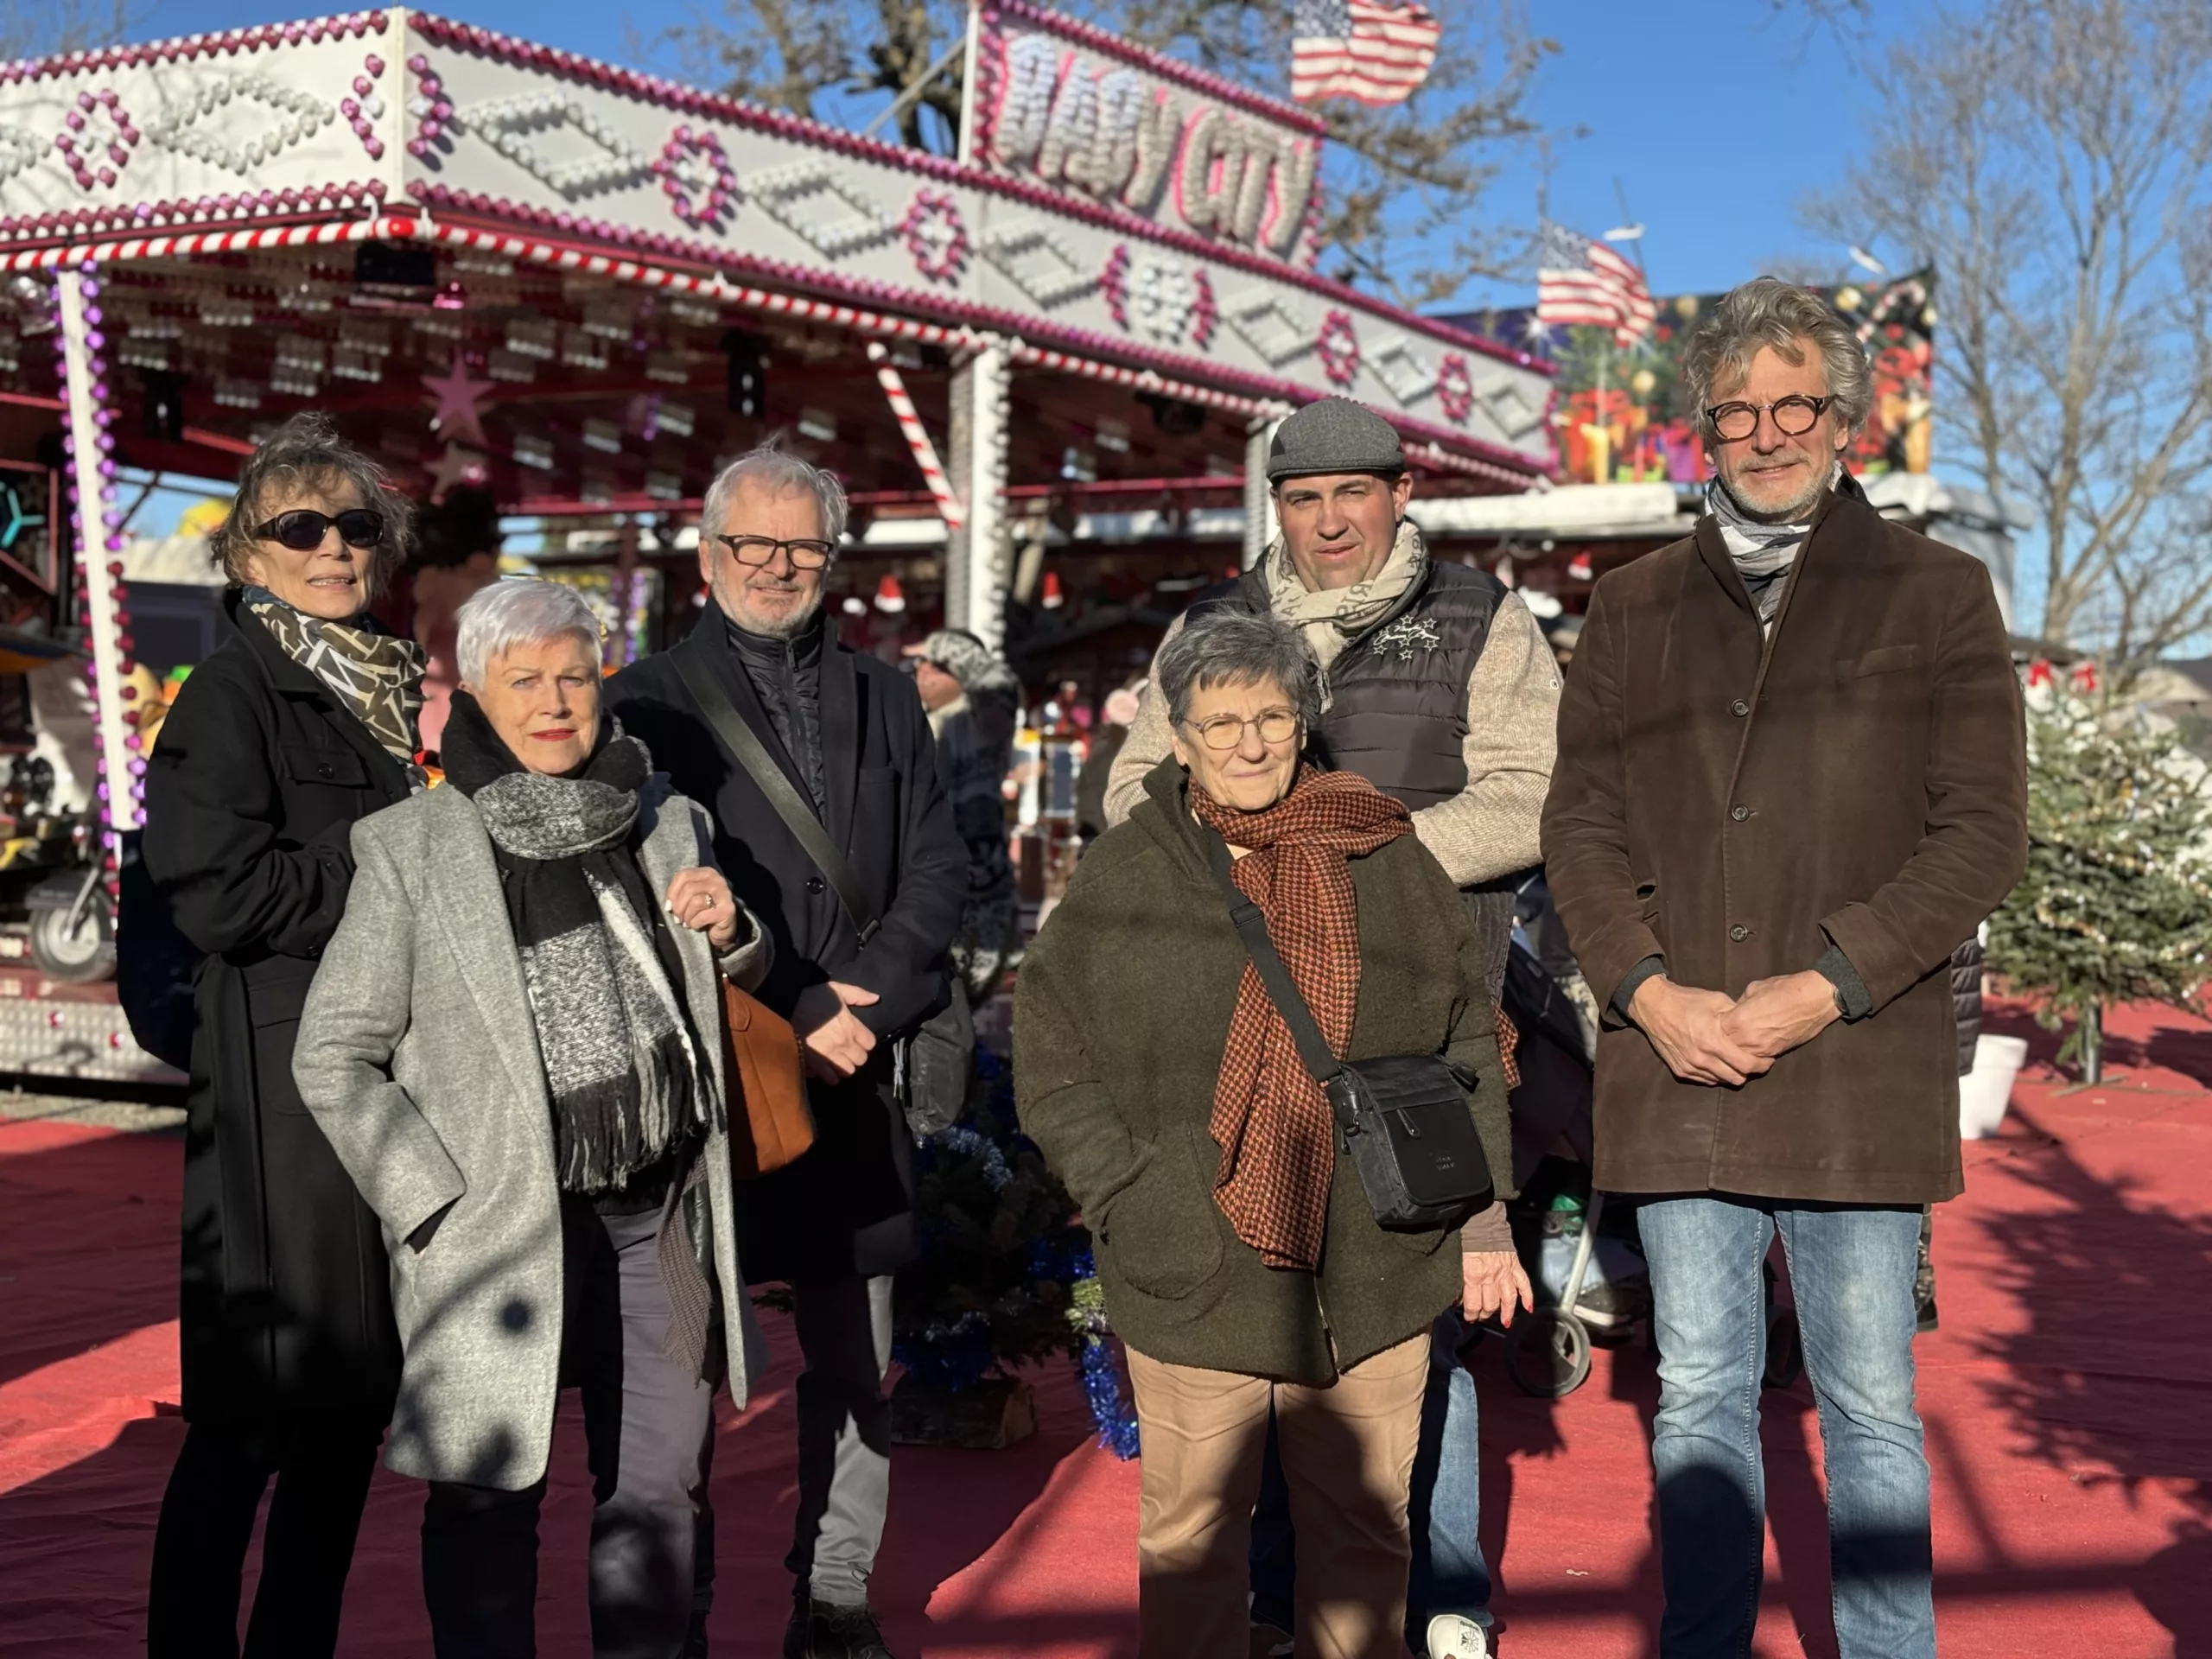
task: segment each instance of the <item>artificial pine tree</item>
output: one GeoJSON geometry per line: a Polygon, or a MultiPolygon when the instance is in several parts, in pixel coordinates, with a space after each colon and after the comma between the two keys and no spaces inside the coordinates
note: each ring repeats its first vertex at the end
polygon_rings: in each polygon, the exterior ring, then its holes
{"type": "Polygon", "coordinates": [[[2212,821],[2205,766],[2167,734],[2055,684],[2045,664],[2029,681],[2028,864],[2023,879],[1992,919],[1988,961],[2021,989],[2041,994],[2038,1020],[2052,1030],[2074,1019],[2059,1060],[2079,1059],[2085,1083],[2101,1080],[2104,1012],[2116,1003],[2143,999],[2185,1007],[2212,976],[2212,821]]]}
{"type": "Polygon", "coordinates": [[[894,1397],[894,1436],[934,1443],[1002,1444],[1027,1431],[1018,1424],[1031,1407],[1018,1370],[1058,1355],[1080,1358],[1088,1332],[1071,1315],[1076,1289],[1091,1273],[1088,1236],[1075,1219],[1075,1205],[1015,1122],[1009,1065],[988,1047],[979,1047],[969,1106],[959,1123],[917,1144],[915,1211],[923,1246],[918,1261],[899,1275],[894,1292],[894,1354],[907,1373],[894,1397]]]}

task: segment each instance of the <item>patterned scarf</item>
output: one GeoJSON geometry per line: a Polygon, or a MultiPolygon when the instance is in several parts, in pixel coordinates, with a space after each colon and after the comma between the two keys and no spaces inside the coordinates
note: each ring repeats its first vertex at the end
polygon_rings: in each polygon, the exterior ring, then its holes
{"type": "MultiPolygon", "coordinates": [[[[1233,845],[1251,849],[1233,866],[1236,886],[1263,911],[1272,938],[1332,1052],[1342,1057],[1351,1037],[1361,969],[1357,915],[1348,858],[1370,853],[1413,829],[1407,808],[1354,773],[1306,768],[1281,802],[1251,814],[1221,806],[1193,782],[1188,798],[1196,817],[1233,845]]],[[[1209,1131],[1223,1150],[1213,1196],[1238,1235],[1271,1266],[1314,1270],[1319,1263],[1335,1162],[1334,1122],[1325,1093],[1302,1065],[1287,1026],[1268,997],[1256,969],[1246,963],[1217,1085],[1209,1131]]]]}
{"type": "MultiPolygon", "coordinates": [[[[1717,475],[1707,486],[1707,506],[1715,518],[1719,532],[1764,627],[1770,629],[1783,595],[1787,577],[1811,529],[1811,521],[1782,524],[1764,522],[1748,517],[1717,475]]],[[[1829,481],[1832,487],[1843,469],[1839,462],[1829,481]]]]}
{"type": "Polygon", "coordinates": [[[1325,674],[1351,638],[1381,618],[1419,577],[1429,559],[1421,532],[1409,518],[1400,522],[1390,556],[1370,579],[1340,589],[1316,591],[1306,588],[1279,536],[1265,556],[1270,607],[1276,615],[1300,626],[1325,674]]]}
{"type": "Polygon", "coordinates": [[[418,717],[424,701],[422,687],[428,659],[416,641],[391,634],[365,616],[353,624],[334,622],[302,613],[262,588],[250,585],[244,589],[243,601],[290,658],[314,675],[407,771],[414,790],[424,788],[428,776],[415,758],[420,746],[418,717]]]}
{"type": "Polygon", "coordinates": [[[596,1195],[619,1190],[715,1120],[715,1109],[671,976],[653,940],[652,896],[627,845],[639,813],[639,790],[652,771],[648,751],[608,719],[593,755],[576,773],[554,778],[525,770],[494,732],[473,696],[454,693],[442,747],[448,781],[474,801],[494,846],[552,1102],[558,1179],[563,1191],[596,1195]]]}

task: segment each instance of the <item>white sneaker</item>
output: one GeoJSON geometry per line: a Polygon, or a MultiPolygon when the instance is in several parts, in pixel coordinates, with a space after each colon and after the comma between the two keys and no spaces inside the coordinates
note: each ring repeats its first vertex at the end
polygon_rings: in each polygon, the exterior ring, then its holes
{"type": "Polygon", "coordinates": [[[1490,1659],[1491,1649],[1484,1628],[1472,1620],[1459,1615],[1441,1615],[1433,1618],[1427,1624],[1425,1643],[1428,1659],[1490,1659]]]}

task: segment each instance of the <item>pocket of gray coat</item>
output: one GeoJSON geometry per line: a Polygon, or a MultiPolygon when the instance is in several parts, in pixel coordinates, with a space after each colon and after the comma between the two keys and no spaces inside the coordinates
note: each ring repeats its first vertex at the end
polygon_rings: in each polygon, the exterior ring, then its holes
{"type": "Polygon", "coordinates": [[[1851,679],[1904,671],[1917,666],[1920,659],[1920,649],[1917,644],[1910,643],[1878,648],[1855,658],[1839,659],[1834,666],[1838,679],[1851,679]]]}
{"type": "Polygon", "coordinates": [[[1105,1223],[1106,1248],[1122,1277],[1141,1293],[1166,1300],[1187,1296],[1217,1273],[1224,1257],[1218,1212],[1213,1203],[1211,1179],[1202,1179],[1185,1136],[1174,1135],[1172,1144],[1159,1144],[1142,1174],[1112,1200],[1105,1223]]]}

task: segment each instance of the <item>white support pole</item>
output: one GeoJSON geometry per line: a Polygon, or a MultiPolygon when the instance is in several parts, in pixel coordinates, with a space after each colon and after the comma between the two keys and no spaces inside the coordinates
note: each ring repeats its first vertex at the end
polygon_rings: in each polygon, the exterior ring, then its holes
{"type": "Polygon", "coordinates": [[[1281,416],[1258,417],[1249,423],[1245,460],[1243,566],[1249,570],[1256,565],[1277,531],[1273,498],[1266,476],[1266,463],[1274,437],[1281,423],[1281,416]]]}
{"type": "Polygon", "coordinates": [[[137,734],[126,727],[123,688],[128,667],[118,620],[120,584],[109,566],[124,544],[118,529],[110,523],[115,499],[112,422],[118,410],[103,365],[99,282],[88,268],[60,272],[56,278],[56,308],[67,430],[71,442],[69,475],[73,489],[73,526],[86,602],[87,641],[92,657],[100,781],[93,792],[111,832],[126,832],[140,826],[143,762],[136,755],[137,734]]]}
{"type": "Polygon", "coordinates": [[[966,628],[996,652],[1003,639],[1007,585],[1003,493],[1006,486],[1010,407],[1010,353],[1005,341],[989,338],[957,369],[951,386],[951,446],[954,493],[967,509],[964,524],[949,528],[945,564],[946,626],[966,628]]]}

